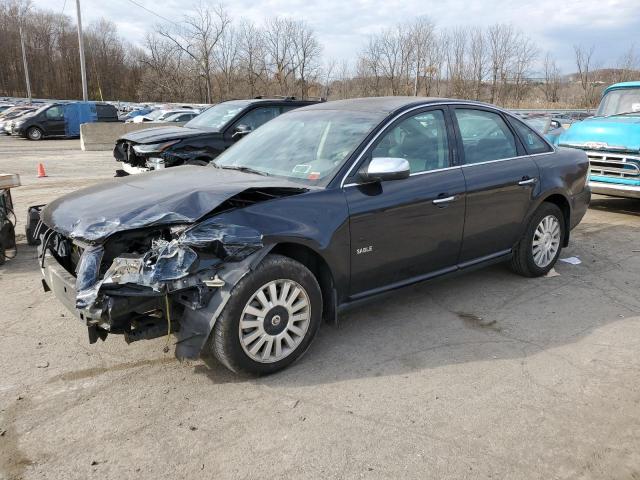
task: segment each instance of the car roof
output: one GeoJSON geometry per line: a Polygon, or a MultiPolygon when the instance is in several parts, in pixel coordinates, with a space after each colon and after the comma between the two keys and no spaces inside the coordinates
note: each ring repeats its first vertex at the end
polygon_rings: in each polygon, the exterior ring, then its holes
{"type": "Polygon", "coordinates": [[[293,104],[312,105],[320,102],[317,100],[313,100],[305,99],[305,100],[288,97],[283,98],[279,97],[273,97],[271,98],[267,97],[261,98],[244,99],[228,100],[218,104],[227,103],[233,103],[247,106],[260,103],[277,103],[285,105],[288,104],[293,104]]]}
{"type": "Polygon", "coordinates": [[[301,108],[300,110],[333,110],[356,111],[374,113],[382,115],[386,115],[412,106],[427,105],[435,103],[460,103],[472,105],[484,106],[500,110],[498,107],[480,102],[455,99],[432,97],[400,96],[389,96],[387,97],[370,97],[339,100],[316,104],[301,108]]]}
{"type": "Polygon", "coordinates": [[[630,81],[626,82],[622,82],[611,85],[604,90],[603,94],[608,92],[612,90],[626,88],[640,88],[640,81],[630,81]]]}

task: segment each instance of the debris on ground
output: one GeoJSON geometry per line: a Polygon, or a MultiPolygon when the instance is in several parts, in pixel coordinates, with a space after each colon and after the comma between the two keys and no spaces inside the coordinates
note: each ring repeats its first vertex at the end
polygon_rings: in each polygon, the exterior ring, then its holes
{"type": "Polygon", "coordinates": [[[574,257],[561,258],[560,261],[566,263],[573,265],[578,265],[582,263],[582,262],[579,258],[574,256],[574,257]]]}

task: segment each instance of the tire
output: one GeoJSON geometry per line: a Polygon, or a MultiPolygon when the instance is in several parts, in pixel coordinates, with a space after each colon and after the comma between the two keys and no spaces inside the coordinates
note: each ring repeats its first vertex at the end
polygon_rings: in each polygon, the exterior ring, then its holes
{"type": "Polygon", "coordinates": [[[209,340],[209,349],[217,360],[233,372],[254,375],[265,375],[281,370],[293,363],[308,349],[320,326],[322,317],[322,293],[315,277],[303,264],[284,256],[271,254],[267,256],[256,269],[244,277],[233,289],[229,300],[217,320],[209,340]],[[290,301],[294,308],[308,303],[299,310],[290,310],[279,304],[282,295],[289,300],[295,293],[298,286],[301,292],[290,301]],[[266,306],[257,297],[259,291],[267,297],[263,298],[269,301],[266,306]],[[251,314],[261,306],[262,317],[251,314]],[[276,294],[274,303],[271,288],[273,284],[276,294]],[[240,325],[241,318],[245,327],[241,330],[240,325]],[[253,355],[249,352],[257,348],[253,355]],[[280,356],[277,348],[280,343],[280,356]],[[265,358],[268,348],[270,354],[265,358]],[[289,329],[296,327],[296,332],[289,329]],[[284,286],[288,283],[289,289],[284,286]]]}
{"type": "Polygon", "coordinates": [[[26,132],[28,140],[32,140],[37,141],[42,139],[43,137],[43,133],[41,129],[37,127],[30,127],[26,132]]]}
{"type": "Polygon", "coordinates": [[[526,277],[537,277],[545,275],[553,268],[561,252],[563,243],[566,233],[564,216],[559,207],[551,203],[544,202],[534,213],[528,223],[523,236],[514,249],[511,266],[514,272],[526,277]],[[556,232],[557,226],[557,234],[550,234],[547,238],[539,233],[548,231],[542,222],[547,222],[549,232],[556,232]],[[538,242],[538,248],[534,248],[534,241],[538,242]]]}
{"type": "Polygon", "coordinates": [[[0,244],[0,266],[4,264],[6,260],[6,257],[5,250],[4,246],[0,244]]]}

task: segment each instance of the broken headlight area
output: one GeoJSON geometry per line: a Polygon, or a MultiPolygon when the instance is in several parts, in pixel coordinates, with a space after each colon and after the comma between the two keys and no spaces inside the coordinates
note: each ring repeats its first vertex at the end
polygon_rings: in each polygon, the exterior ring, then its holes
{"type": "MultiPolygon", "coordinates": [[[[225,268],[233,268],[231,264],[245,258],[263,247],[261,233],[248,227],[222,224],[211,219],[191,227],[178,226],[147,232],[124,232],[102,245],[87,246],[83,250],[76,267],[76,308],[100,319],[98,325],[113,332],[123,330],[128,336],[132,329],[131,321],[144,322],[146,326],[163,322],[154,318],[164,318],[163,310],[165,297],[176,307],[194,310],[204,307],[208,302],[214,290],[224,285],[217,272],[225,268]]],[[[167,328],[166,322],[161,327],[166,334],[167,328]]],[[[174,325],[173,330],[180,327],[174,325]]]]}

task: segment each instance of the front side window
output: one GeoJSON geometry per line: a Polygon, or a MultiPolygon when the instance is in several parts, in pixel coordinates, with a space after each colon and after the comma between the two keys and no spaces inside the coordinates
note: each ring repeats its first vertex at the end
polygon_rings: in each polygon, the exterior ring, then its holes
{"type": "Polygon", "coordinates": [[[49,108],[46,112],[46,118],[52,120],[59,120],[63,118],[63,107],[61,106],[56,106],[49,108]]]}
{"type": "Polygon", "coordinates": [[[329,182],[355,149],[361,144],[372,129],[383,119],[379,114],[357,111],[327,110],[302,110],[292,112],[278,117],[244,138],[219,156],[212,165],[224,168],[249,168],[265,174],[283,177],[304,183],[322,185],[329,182]]]}
{"type": "Polygon", "coordinates": [[[385,157],[404,158],[410,163],[410,173],[416,173],[449,167],[449,151],[445,118],[442,110],[432,110],[404,119],[389,131],[379,140],[372,153],[372,157],[385,157]]]}
{"type": "Polygon", "coordinates": [[[280,115],[280,107],[259,107],[250,111],[241,117],[236,124],[241,125],[245,125],[251,128],[251,130],[255,130],[262,125],[275,118],[280,115]]]}
{"type": "Polygon", "coordinates": [[[482,110],[466,109],[455,109],[455,114],[462,140],[465,164],[471,164],[508,158],[517,157],[517,150],[515,138],[505,122],[499,114],[482,110]]]}

